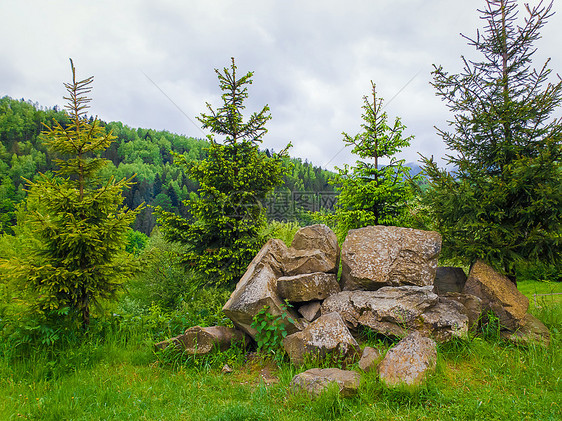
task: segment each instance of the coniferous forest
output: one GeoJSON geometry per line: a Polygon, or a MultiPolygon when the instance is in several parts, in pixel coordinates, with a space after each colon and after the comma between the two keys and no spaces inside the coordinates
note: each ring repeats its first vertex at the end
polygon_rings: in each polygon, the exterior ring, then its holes
{"type": "MultiPolygon", "coordinates": [[[[103,177],[128,178],[135,175],[133,187],[123,191],[124,202],[130,209],[144,203],[148,206],[140,212],[131,228],[149,236],[156,223],[153,208],[160,206],[166,210],[188,216],[183,201],[188,200],[199,188],[197,182],[187,177],[174,162],[174,154],[181,154],[187,162],[198,161],[205,158],[208,141],[162,131],[129,127],[121,122],[100,123],[117,138],[100,156],[111,161],[103,171],[103,177]]],[[[22,99],[18,100],[3,96],[0,100],[0,172],[1,176],[0,195],[0,232],[11,233],[16,220],[16,207],[25,197],[25,179],[32,180],[40,173],[49,173],[55,169],[54,156],[42,142],[41,132],[56,121],[63,125],[69,124],[68,115],[57,106],[47,109],[36,103],[22,99]]],[[[287,157],[283,163],[290,171],[284,175],[284,182],[275,192],[287,202],[295,200],[291,192],[305,192],[314,194],[322,192],[335,192],[330,182],[334,174],[301,159],[287,157]]],[[[271,218],[290,219],[299,217],[293,212],[295,203],[286,203],[282,209],[276,209],[270,201],[271,218]]],[[[308,206],[306,210],[315,210],[321,206],[315,203],[316,207],[308,206]]],[[[333,201],[324,205],[333,208],[333,201]]]]}

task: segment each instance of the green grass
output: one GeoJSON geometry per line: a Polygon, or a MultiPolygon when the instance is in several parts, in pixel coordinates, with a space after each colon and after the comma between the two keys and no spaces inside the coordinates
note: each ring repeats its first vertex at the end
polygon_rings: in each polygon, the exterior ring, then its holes
{"type": "Polygon", "coordinates": [[[562,282],[546,282],[524,281],[520,281],[518,284],[518,289],[529,298],[531,311],[536,307],[549,307],[557,305],[562,305],[562,282]]]}
{"type": "MultiPolygon", "coordinates": [[[[478,338],[464,342],[455,342],[440,346],[437,370],[419,390],[389,390],[384,388],[374,374],[364,374],[358,396],[344,400],[331,390],[314,400],[305,395],[291,392],[290,381],[299,370],[286,362],[280,365],[258,358],[248,360],[244,353],[234,350],[209,358],[185,358],[181,361],[153,353],[151,347],[152,339],[141,329],[110,335],[103,341],[91,338],[80,345],[70,346],[59,352],[30,352],[23,358],[10,358],[7,351],[0,360],[0,419],[73,420],[248,420],[491,420],[562,420],[562,307],[555,305],[532,309],[552,330],[552,344],[547,350],[541,347],[520,348],[500,342],[491,342],[478,338]],[[267,385],[259,374],[266,368],[279,382],[267,385]],[[221,368],[226,362],[235,370],[230,374],[221,374],[221,368]]],[[[551,291],[542,283],[525,282],[518,285],[526,295],[551,291]]],[[[379,347],[390,347],[389,343],[377,342],[379,347]]]]}

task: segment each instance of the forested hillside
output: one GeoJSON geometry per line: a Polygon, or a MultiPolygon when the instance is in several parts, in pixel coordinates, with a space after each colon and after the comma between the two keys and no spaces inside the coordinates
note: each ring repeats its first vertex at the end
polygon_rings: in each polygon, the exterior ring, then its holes
{"type": "MultiPolygon", "coordinates": [[[[187,210],[182,202],[197,192],[198,184],[186,177],[182,169],[173,163],[173,153],[185,155],[187,162],[202,160],[206,155],[207,141],[163,131],[129,127],[121,122],[101,123],[118,138],[101,156],[111,161],[103,170],[104,177],[115,176],[118,180],[136,174],[136,182],[131,189],[125,191],[125,204],[133,208],[144,202],[148,205],[138,216],[132,228],[150,235],[156,221],[152,211],[156,205],[187,217],[187,210]]],[[[53,160],[57,158],[49,153],[40,136],[45,124],[51,126],[54,119],[64,126],[69,123],[66,113],[57,107],[45,108],[34,102],[3,97],[0,101],[0,232],[10,232],[16,220],[16,207],[25,197],[25,179],[33,180],[39,172],[47,173],[56,169],[53,160]]],[[[333,206],[334,191],[329,181],[333,174],[300,159],[285,159],[285,164],[292,169],[284,178],[284,185],[277,189],[275,197],[264,204],[268,208],[270,218],[281,219],[295,219],[295,206],[309,211],[333,206]]]]}

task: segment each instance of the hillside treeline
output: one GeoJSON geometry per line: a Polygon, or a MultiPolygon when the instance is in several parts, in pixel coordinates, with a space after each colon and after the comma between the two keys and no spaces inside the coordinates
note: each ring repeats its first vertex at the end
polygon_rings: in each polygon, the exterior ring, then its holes
{"type": "MultiPolygon", "coordinates": [[[[158,206],[188,218],[188,211],[183,202],[195,194],[199,187],[195,181],[187,178],[181,168],[174,164],[174,154],[180,154],[186,157],[186,162],[197,161],[205,158],[208,141],[163,131],[130,127],[120,122],[101,123],[117,138],[101,156],[110,161],[103,171],[104,178],[114,175],[117,179],[128,178],[136,173],[136,182],[131,189],[124,191],[125,204],[133,209],[143,202],[148,205],[136,218],[133,228],[149,235],[156,224],[152,209],[158,206]]],[[[50,154],[40,136],[46,125],[51,126],[55,120],[64,126],[69,122],[67,114],[57,107],[47,108],[23,99],[17,100],[6,96],[0,99],[0,232],[12,232],[11,228],[16,222],[17,205],[26,197],[26,180],[34,180],[39,173],[49,173],[56,169],[54,161],[57,157],[50,154]]],[[[328,183],[333,174],[300,159],[288,158],[284,162],[291,170],[284,178],[284,183],[264,205],[268,209],[270,219],[296,219],[299,214],[295,209],[314,210],[333,207],[334,188],[328,183]]]]}

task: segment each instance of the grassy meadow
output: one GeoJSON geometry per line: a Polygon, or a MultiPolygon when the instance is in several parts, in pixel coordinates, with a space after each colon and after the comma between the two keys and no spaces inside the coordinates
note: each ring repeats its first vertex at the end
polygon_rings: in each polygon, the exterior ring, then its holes
{"type": "MultiPolygon", "coordinates": [[[[537,346],[520,348],[501,341],[491,335],[477,337],[440,346],[437,370],[418,390],[386,390],[373,373],[363,374],[359,395],[343,400],[331,389],[315,400],[290,390],[289,384],[294,374],[323,362],[311,362],[298,369],[280,358],[268,358],[236,349],[203,358],[194,358],[170,353],[156,354],[151,346],[156,339],[174,333],[170,327],[171,316],[154,311],[136,320],[94,327],[104,334],[91,333],[86,339],[16,351],[3,344],[0,363],[0,416],[1,420],[24,419],[49,420],[258,420],[330,420],[343,419],[372,420],[562,420],[562,354],[560,350],[562,331],[562,307],[555,297],[539,297],[540,306],[532,306],[532,312],[551,329],[552,341],[548,349],[537,346]],[[233,369],[232,373],[220,372],[225,363],[233,369]]],[[[562,284],[527,281],[519,283],[519,289],[532,298],[532,294],[562,292],[562,284]]],[[[393,344],[368,336],[367,342],[384,350],[393,344]]],[[[219,307],[218,302],[206,317],[219,307]]]]}

